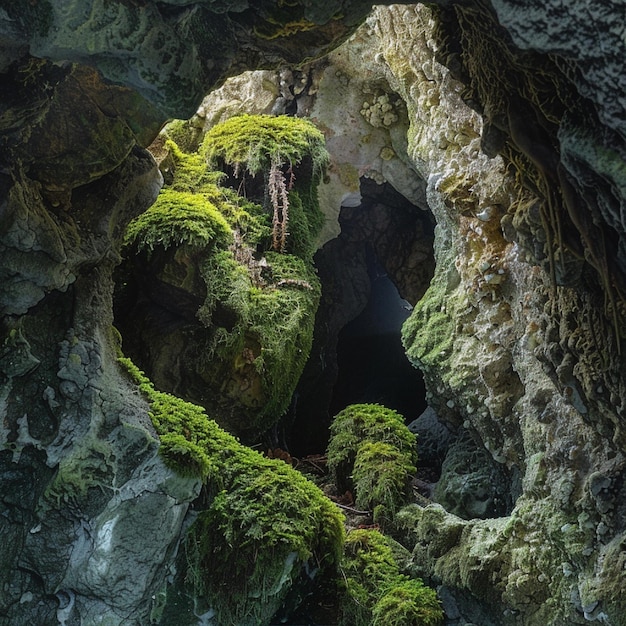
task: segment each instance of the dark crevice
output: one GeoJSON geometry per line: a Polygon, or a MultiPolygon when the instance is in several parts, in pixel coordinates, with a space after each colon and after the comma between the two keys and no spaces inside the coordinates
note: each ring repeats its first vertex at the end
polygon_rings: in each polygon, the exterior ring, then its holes
{"type": "Polygon", "coordinates": [[[365,178],[361,184],[362,203],[357,207],[342,207],[340,215],[341,234],[317,252],[315,260],[322,287],[322,297],[316,320],[313,348],[297,389],[290,409],[284,421],[286,442],[292,454],[299,456],[324,452],[328,441],[328,428],[334,415],[350,403],[377,402],[400,412],[408,422],[417,417],[426,406],[422,376],[408,361],[400,341],[401,326],[410,313],[411,305],[419,300],[429,285],[434,270],[432,214],[411,203],[388,184],[379,185],[365,178]]]}

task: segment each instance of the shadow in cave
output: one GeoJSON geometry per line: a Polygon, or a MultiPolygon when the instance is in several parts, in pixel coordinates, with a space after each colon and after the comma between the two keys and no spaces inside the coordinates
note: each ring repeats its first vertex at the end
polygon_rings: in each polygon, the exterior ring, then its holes
{"type": "Polygon", "coordinates": [[[329,408],[330,414],[335,415],[349,404],[364,403],[377,403],[400,412],[408,423],[419,416],[426,407],[424,382],[421,372],[413,367],[406,356],[401,340],[401,327],[410,314],[412,306],[398,294],[398,290],[373,254],[367,255],[368,272],[371,283],[370,296],[364,310],[339,332],[337,346],[337,365],[338,373],[329,408]]]}
{"type": "Polygon", "coordinates": [[[287,415],[281,426],[290,453],[298,457],[325,452],[332,417],[349,404],[377,402],[398,411],[409,421],[417,417],[426,406],[421,373],[412,367],[405,354],[400,339],[402,325],[410,313],[411,306],[421,298],[428,287],[434,271],[433,239],[434,227],[432,215],[426,207],[413,204],[387,183],[381,185],[367,179],[361,179],[362,202],[357,206],[342,206],[339,218],[341,232],[337,237],[327,242],[314,256],[322,288],[322,296],[316,319],[313,346],[287,415]]]}

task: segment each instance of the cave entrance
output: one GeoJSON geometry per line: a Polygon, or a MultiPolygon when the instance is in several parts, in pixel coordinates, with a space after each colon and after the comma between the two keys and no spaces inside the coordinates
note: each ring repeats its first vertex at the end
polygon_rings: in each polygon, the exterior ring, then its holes
{"type": "Polygon", "coordinates": [[[398,411],[409,421],[418,417],[426,406],[424,385],[421,373],[410,364],[404,352],[400,337],[402,324],[410,314],[411,307],[419,301],[430,284],[435,266],[433,251],[434,227],[432,213],[425,207],[414,205],[387,183],[380,184],[368,179],[361,179],[361,204],[342,207],[339,218],[341,233],[317,251],[315,261],[322,286],[322,296],[317,316],[312,350],[294,397],[287,419],[286,441],[292,454],[298,456],[321,453],[326,449],[332,417],[351,403],[376,402],[398,411]]]}
{"type": "Polygon", "coordinates": [[[339,331],[336,351],[337,365],[337,377],[333,390],[329,407],[330,415],[335,415],[349,404],[364,403],[377,403],[397,411],[403,415],[407,423],[417,418],[426,408],[424,381],[421,372],[413,367],[406,356],[401,340],[401,329],[412,308],[409,302],[401,297],[396,287],[372,251],[365,251],[370,285],[370,295],[364,310],[339,331]]]}

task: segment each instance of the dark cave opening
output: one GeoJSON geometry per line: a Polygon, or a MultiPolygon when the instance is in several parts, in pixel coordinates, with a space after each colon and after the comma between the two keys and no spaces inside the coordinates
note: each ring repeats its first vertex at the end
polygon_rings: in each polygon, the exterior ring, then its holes
{"type": "Polygon", "coordinates": [[[328,443],[329,429],[333,416],[351,403],[378,403],[402,413],[408,424],[426,409],[425,390],[422,374],[408,360],[401,342],[401,329],[413,306],[427,290],[434,271],[433,241],[434,227],[432,215],[426,207],[416,206],[387,183],[378,184],[368,179],[361,179],[361,202],[358,206],[342,207],[339,218],[341,233],[327,243],[315,254],[315,262],[322,287],[322,297],[317,314],[313,345],[310,356],[293,398],[292,405],[282,424],[285,442],[291,454],[298,457],[323,453],[328,443]]]}
{"type": "Polygon", "coordinates": [[[408,423],[417,418],[426,408],[424,380],[421,372],[412,366],[407,357],[401,342],[401,327],[410,314],[412,306],[400,296],[397,289],[376,258],[368,258],[368,268],[371,284],[370,296],[364,310],[339,332],[337,344],[337,379],[334,386],[329,407],[330,414],[335,415],[349,404],[364,403],[377,403],[398,411],[408,423]]]}

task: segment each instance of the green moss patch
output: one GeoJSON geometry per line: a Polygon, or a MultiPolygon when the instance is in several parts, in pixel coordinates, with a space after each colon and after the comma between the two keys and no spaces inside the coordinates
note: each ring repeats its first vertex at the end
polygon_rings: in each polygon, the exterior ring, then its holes
{"type": "Polygon", "coordinates": [[[343,517],[336,506],[312,483],[282,461],[267,458],[241,444],[209,418],[202,408],[157,390],[145,376],[129,359],[120,358],[119,362],[149,402],[152,421],[161,441],[160,452],[166,464],[182,475],[201,477],[205,484],[205,494],[208,504],[190,530],[185,542],[187,564],[186,587],[191,597],[200,598],[213,610],[220,626],[267,623],[281,605],[295,581],[308,573],[312,576],[319,570],[332,573],[340,559],[344,538],[343,517]]]}
{"type": "Polygon", "coordinates": [[[200,151],[212,167],[216,167],[220,160],[232,166],[242,167],[252,174],[269,171],[272,164],[286,164],[294,166],[302,162],[305,157],[311,157],[317,172],[329,162],[323,134],[309,120],[285,116],[255,115],[242,115],[228,119],[209,130],[204,139],[200,151]]]}
{"type": "Polygon", "coordinates": [[[363,508],[373,508],[377,522],[393,515],[402,505],[406,504],[410,493],[409,479],[415,474],[417,457],[415,435],[408,430],[401,415],[394,410],[375,404],[355,404],[348,407],[335,416],[331,429],[331,436],[327,452],[329,468],[340,490],[354,490],[356,504],[363,508]]]}
{"type": "Polygon", "coordinates": [[[348,534],[341,567],[345,582],[345,598],[342,604],[341,626],[436,626],[443,622],[443,612],[434,590],[425,586],[420,579],[413,579],[401,573],[390,546],[384,535],[375,530],[354,530],[348,534]]]}
{"type": "Polygon", "coordinates": [[[188,245],[196,247],[205,247],[213,243],[226,244],[232,237],[228,222],[214,205],[201,195],[165,188],[159,195],[154,205],[130,223],[126,231],[125,240],[126,244],[135,244],[138,250],[152,251],[157,245],[166,249],[172,246],[188,245]]]}

